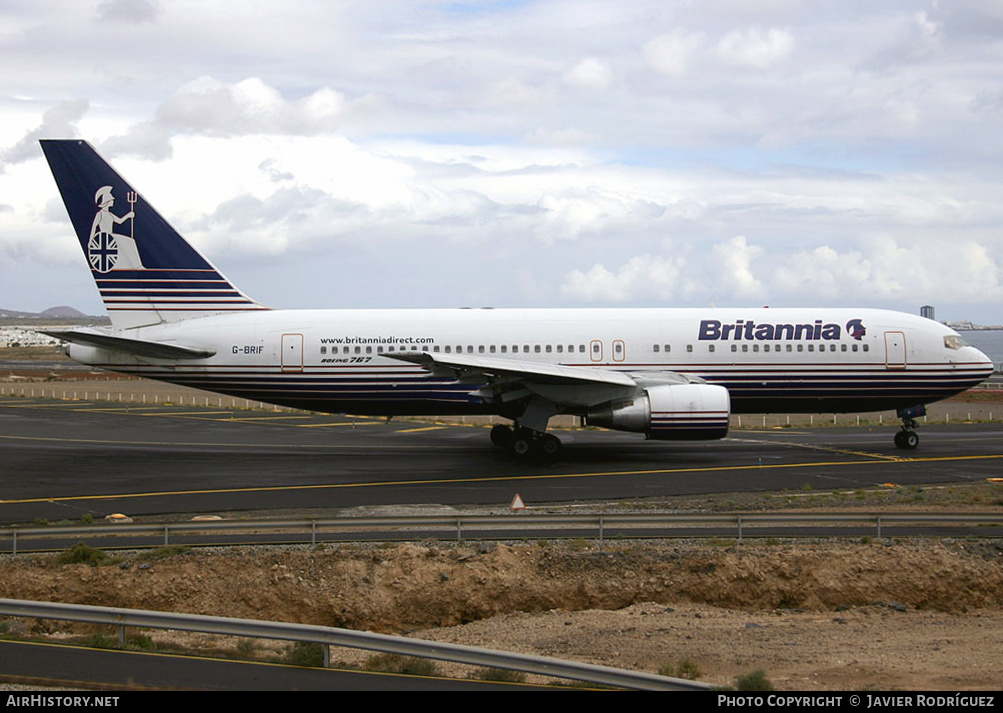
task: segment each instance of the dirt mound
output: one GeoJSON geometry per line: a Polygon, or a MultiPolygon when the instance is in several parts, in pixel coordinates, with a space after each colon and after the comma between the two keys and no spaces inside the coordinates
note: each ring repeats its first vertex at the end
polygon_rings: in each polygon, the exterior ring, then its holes
{"type": "Polygon", "coordinates": [[[982,687],[1003,662],[995,644],[1003,630],[1003,543],[922,542],[795,545],[746,544],[727,547],[703,545],[607,545],[606,550],[551,544],[464,546],[407,544],[389,548],[345,546],[319,551],[288,548],[188,552],[149,563],[131,554],[108,566],[54,565],[51,558],[6,558],[0,597],[59,601],[317,624],[394,633],[416,632],[423,637],[655,670],[668,661],[698,656],[707,680],[724,684],[753,668],[763,668],[783,687],[982,687]],[[931,673],[916,663],[923,651],[934,652],[931,673]],[[986,669],[984,677],[971,678],[973,659],[986,669]]]}
{"type": "Polygon", "coordinates": [[[281,550],[239,550],[227,553],[194,551],[145,565],[128,556],[113,566],[68,565],[56,568],[40,559],[9,559],[0,588],[0,597],[65,601],[249,618],[270,619],[391,632],[431,626],[450,626],[513,612],[598,609],[613,610],[644,602],[707,604],[725,609],[766,610],[789,608],[825,611],[892,600],[913,609],[953,612],[1003,605],[1003,551],[995,545],[920,543],[891,545],[749,545],[730,547],[644,545],[598,550],[555,545],[503,545],[472,548],[407,544],[385,549],[348,546],[325,551],[281,550]]]}

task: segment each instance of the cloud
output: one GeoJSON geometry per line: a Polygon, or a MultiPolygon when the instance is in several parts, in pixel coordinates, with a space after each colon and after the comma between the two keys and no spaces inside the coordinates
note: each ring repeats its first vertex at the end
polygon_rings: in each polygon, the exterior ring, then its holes
{"type": "Polygon", "coordinates": [[[155,0],[102,0],[97,9],[97,15],[99,19],[130,23],[150,23],[155,22],[162,10],[161,4],[155,0]]]}
{"type": "Polygon", "coordinates": [[[125,134],[109,138],[102,147],[110,154],[132,154],[160,160],[170,155],[170,138],[178,133],[220,137],[231,137],[260,134],[273,135],[313,136],[337,132],[351,118],[379,109],[380,100],[372,94],[351,102],[343,94],[329,87],[322,87],[300,100],[286,100],[279,91],[259,78],[253,77],[231,84],[206,76],[187,83],[178,89],[168,100],[157,107],[154,118],[131,126],[125,134]]]}
{"type": "Polygon", "coordinates": [[[602,90],[608,88],[612,82],[613,75],[608,63],[595,58],[588,57],[581,60],[571,69],[563,75],[562,79],[566,83],[580,88],[602,90]]]}
{"type": "Polygon", "coordinates": [[[89,109],[89,103],[85,98],[61,103],[47,110],[43,115],[41,125],[30,131],[14,145],[0,152],[0,165],[6,166],[39,157],[38,139],[47,138],[74,138],[79,136],[77,123],[89,109]]]}
{"type": "Polygon", "coordinates": [[[571,299],[594,303],[625,303],[640,300],[655,300],[667,302],[691,292],[693,286],[685,276],[687,264],[685,258],[642,255],[630,259],[614,272],[599,263],[586,271],[575,270],[566,275],[561,288],[562,294],[571,299]]]}
{"type": "Polygon", "coordinates": [[[657,71],[671,77],[678,77],[683,75],[687,70],[694,55],[701,47],[705,40],[705,34],[701,32],[686,32],[678,30],[658,36],[647,42],[643,47],[643,55],[648,64],[657,71]]]}
{"type": "Polygon", "coordinates": [[[718,272],[716,281],[728,285],[734,296],[739,299],[761,299],[765,293],[764,286],[754,273],[753,262],[765,252],[761,247],[748,245],[745,236],[737,236],[724,243],[714,244],[710,253],[712,263],[718,272]]]}
{"type": "Polygon", "coordinates": [[[724,35],[717,44],[716,51],[721,58],[732,64],[761,69],[771,66],[786,58],[792,51],[795,43],[793,35],[788,31],[776,28],[771,28],[765,31],[755,28],[744,30],[734,30],[724,35]]]}

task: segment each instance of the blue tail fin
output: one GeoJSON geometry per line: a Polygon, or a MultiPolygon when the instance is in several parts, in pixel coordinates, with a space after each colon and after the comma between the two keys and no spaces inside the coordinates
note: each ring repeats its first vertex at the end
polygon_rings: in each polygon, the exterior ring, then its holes
{"type": "Polygon", "coordinates": [[[83,140],[42,140],[41,145],[94,278],[115,328],[129,328],[228,312],[267,309],[241,292],[157,213],[151,205],[83,140]]]}

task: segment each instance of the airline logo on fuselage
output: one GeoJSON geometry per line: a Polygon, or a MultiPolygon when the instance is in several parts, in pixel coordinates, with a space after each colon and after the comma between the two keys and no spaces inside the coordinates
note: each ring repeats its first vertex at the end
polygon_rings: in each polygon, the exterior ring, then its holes
{"type": "MultiPolygon", "coordinates": [[[[698,339],[706,341],[768,341],[791,340],[797,341],[818,340],[836,341],[840,339],[845,329],[838,324],[824,322],[816,319],[813,323],[785,324],[757,323],[752,320],[738,320],[733,323],[723,323],[718,320],[701,320],[698,339]]],[[[853,319],[846,323],[845,330],[848,335],[859,341],[867,334],[861,319],[853,319]]]]}

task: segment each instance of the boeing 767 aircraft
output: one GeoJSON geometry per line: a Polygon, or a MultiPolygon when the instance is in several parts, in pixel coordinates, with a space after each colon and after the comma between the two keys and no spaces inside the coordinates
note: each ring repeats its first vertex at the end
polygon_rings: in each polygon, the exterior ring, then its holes
{"type": "Polygon", "coordinates": [[[245,295],[163,219],[151,205],[83,140],[45,140],[41,144],[113,326],[109,329],[85,328],[49,333],[69,343],[68,356],[87,365],[273,404],[322,412],[386,415],[496,414],[514,423],[493,427],[491,441],[518,454],[556,456],[562,443],[546,430],[551,416],[573,413],[589,424],[663,440],[718,439],[726,437],[731,413],[857,412],[896,409],[903,423],[894,440],[899,448],[916,448],[915,420],[928,404],[974,387],[993,372],[991,360],[944,325],[915,315],[872,309],[671,309],[526,309],[272,310],[245,295]]]}

